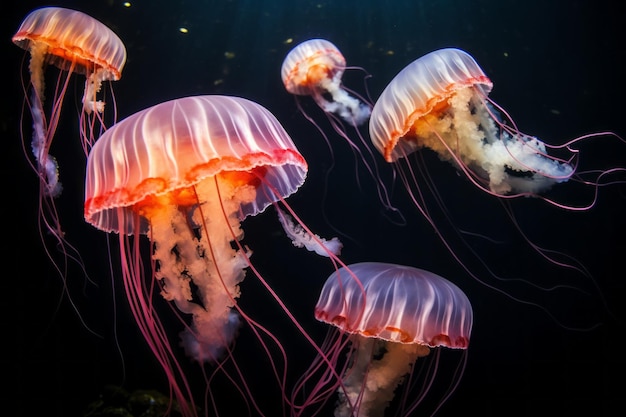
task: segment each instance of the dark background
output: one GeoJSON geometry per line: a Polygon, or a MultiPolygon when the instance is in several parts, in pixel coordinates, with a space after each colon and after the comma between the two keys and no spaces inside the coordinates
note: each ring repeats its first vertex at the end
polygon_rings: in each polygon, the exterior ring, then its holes
{"type": "MultiPolygon", "coordinates": [[[[121,80],[113,84],[120,119],[159,102],[192,94],[225,94],[242,96],[263,104],[279,118],[311,166],[307,183],[288,201],[314,231],[329,238],[340,230],[345,246],[342,258],[346,263],[371,260],[402,263],[434,271],[458,284],[474,304],[475,321],[466,371],[458,389],[437,415],[478,413],[484,416],[612,415],[612,410],[623,409],[626,366],[620,343],[624,334],[624,260],[626,253],[626,189],[623,185],[602,189],[596,208],[582,213],[565,212],[534,199],[514,202],[513,207],[524,230],[535,243],[569,254],[589,268],[593,281],[571,271],[553,267],[527,249],[496,202],[474,190],[450,166],[426,155],[439,189],[461,228],[499,239],[503,245],[491,245],[480,239],[469,239],[489,267],[506,276],[517,276],[537,284],[572,286],[548,292],[534,290],[520,282],[496,282],[459,246],[459,253],[485,281],[501,290],[496,292],[470,278],[452,259],[397,183],[393,199],[408,221],[399,227],[382,216],[371,178],[362,174],[360,189],[355,178],[356,159],[338,136],[330,135],[337,164],[326,183],[325,173],[333,160],[319,132],[302,117],[280,80],[280,67],[285,54],[298,43],[319,36],[335,42],[351,65],[364,67],[373,77],[366,82],[373,100],[398,71],[415,59],[435,49],[454,45],[471,53],[495,84],[491,98],[508,110],[522,130],[555,144],[586,133],[610,130],[626,136],[623,27],[626,6],[616,1],[317,1],[158,1],[134,1],[129,9],[119,1],[9,2],[2,15],[3,94],[0,123],[4,147],[4,289],[0,310],[3,388],[0,396],[7,415],[79,416],[107,384],[122,384],[126,389],[153,388],[166,392],[166,380],[133,324],[119,281],[110,278],[106,237],[82,220],[84,158],[78,142],[76,106],[82,96],[83,78],[73,77],[51,153],[58,158],[65,189],[58,202],[67,239],[79,248],[91,283],[74,263],[66,275],[70,299],[63,295],[62,280],[52,268],[37,231],[37,182],[22,152],[19,131],[23,99],[20,81],[25,52],[11,43],[11,37],[27,13],[39,6],[57,5],[81,10],[111,27],[125,43],[129,57],[121,80]]],[[[244,222],[247,243],[254,251],[253,262],[312,334],[321,339],[325,328],[311,317],[320,286],[333,267],[327,260],[294,248],[283,235],[272,210],[244,222]]],[[[250,275],[242,285],[242,305],[272,329],[286,346],[294,374],[304,370],[313,355],[250,275]]],[[[626,145],[599,138],[583,148],[585,167],[626,166],[626,145]]],[[[238,346],[242,370],[254,387],[271,381],[245,351],[255,340],[243,331],[238,346]]],[[[551,195],[567,203],[589,196],[581,187],[569,184],[554,189],[551,195]]],[[[307,99],[304,108],[331,134],[323,114],[307,99]]],[[[363,92],[362,73],[346,74],[345,84],[363,92]]],[[[390,170],[377,155],[384,179],[390,184],[390,170]]],[[[197,367],[181,356],[195,383],[197,367]]],[[[459,355],[443,353],[442,362],[458,363],[459,355]]],[[[174,341],[180,325],[171,319],[170,327],[174,341]]],[[[236,415],[223,401],[221,415],[236,415]]],[[[217,387],[225,402],[231,391],[217,387]]],[[[23,126],[29,139],[29,114],[23,126]]],[[[164,316],[172,315],[166,305],[161,306],[164,316]]],[[[260,401],[270,409],[272,398],[260,401]]]]}

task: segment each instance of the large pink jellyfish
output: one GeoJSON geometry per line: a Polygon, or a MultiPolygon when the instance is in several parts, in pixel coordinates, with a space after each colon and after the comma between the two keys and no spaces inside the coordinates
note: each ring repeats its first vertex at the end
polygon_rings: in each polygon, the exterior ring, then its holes
{"type": "MultiPolygon", "coordinates": [[[[473,320],[473,311],[467,296],[453,283],[431,272],[411,267],[385,263],[366,262],[343,266],[327,278],[315,308],[315,318],[338,328],[336,335],[327,341],[324,355],[315,362],[296,391],[306,393],[305,406],[310,407],[317,402],[326,401],[329,382],[342,377],[336,384],[339,399],[334,416],[339,417],[371,417],[382,416],[396,394],[401,397],[399,415],[411,416],[426,395],[436,371],[432,370],[423,382],[421,392],[398,395],[398,387],[405,382],[405,389],[413,389],[417,375],[413,372],[418,358],[427,356],[433,348],[438,356],[440,347],[464,350],[468,348],[473,320]],[[321,372],[322,376],[316,386],[309,391],[305,386],[316,372],[321,372]],[[344,359],[344,349],[348,349],[348,358],[344,359]]],[[[448,396],[459,382],[460,372],[452,383],[448,396]]],[[[438,402],[438,408],[442,405],[447,397],[438,402]]]]}
{"type": "Polygon", "coordinates": [[[398,212],[391,204],[389,194],[381,178],[374,153],[357,127],[369,120],[372,105],[363,98],[351,90],[347,89],[343,83],[342,78],[347,68],[345,58],[337,46],[325,39],[311,39],[297,45],[286,55],[281,68],[281,77],[286,90],[295,96],[297,105],[301,112],[320,132],[324,138],[333,156],[332,164],[334,165],[334,152],[329,140],[321,125],[314,121],[313,117],[306,113],[297,97],[304,96],[310,96],[325,113],[333,129],[337,133],[347,142],[359,161],[363,164],[373,180],[377,189],[378,196],[384,208],[393,212],[398,212]],[[356,138],[353,139],[346,124],[353,128],[356,138]]]}
{"type": "MultiPolygon", "coordinates": [[[[425,197],[429,188],[434,199],[447,217],[449,212],[437,191],[437,185],[422,163],[423,158],[415,152],[427,149],[435,152],[439,158],[452,164],[480,190],[498,198],[503,202],[522,196],[538,197],[554,205],[571,210],[584,210],[594,206],[599,186],[623,182],[624,167],[584,171],[578,168],[583,155],[574,145],[585,139],[602,136],[611,137],[620,142],[624,141],[614,133],[604,132],[583,136],[557,146],[550,145],[537,138],[521,132],[506,112],[487,96],[494,85],[471,55],[459,49],[449,48],[431,52],[414,61],[397,74],[380,95],[373,108],[369,128],[372,143],[389,163],[393,163],[413,202],[442,238],[451,251],[450,244],[439,230],[425,197]],[[545,194],[555,184],[576,181],[592,190],[592,201],[582,206],[573,206],[553,200],[545,194]]],[[[583,266],[561,254],[539,247],[519,228],[509,205],[503,204],[515,225],[534,250],[550,261],[586,273],[583,266]]]]}
{"type": "MultiPolygon", "coordinates": [[[[246,217],[260,214],[270,205],[280,202],[297,218],[284,200],[302,185],[307,173],[307,164],[282,126],[270,112],[258,104],[242,98],[223,96],[193,96],[165,102],[136,113],[108,129],[95,144],[88,157],[85,199],[85,219],[100,230],[118,234],[124,286],[135,319],[144,337],[168,376],[172,389],[182,404],[192,399],[187,380],[174,354],[151,297],[155,287],[159,288],[161,295],[192,319],[180,336],[187,354],[199,362],[220,363],[215,369],[224,369],[222,361],[232,356],[231,348],[241,323],[246,322],[263,345],[279,383],[284,384],[280,363],[269,352],[285,352],[277,338],[247,315],[239,306],[240,286],[249,267],[295,323],[287,309],[250,261],[252,253],[241,241],[243,237],[241,223],[246,217]],[[146,272],[140,251],[140,235],[149,237],[152,258],[146,272]]],[[[291,216],[283,219],[295,244],[305,240],[307,248],[323,246],[323,242],[302,224],[295,226],[291,216]]],[[[261,413],[239,368],[229,378],[257,412],[261,413]]],[[[194,415],[194,409],[188,408],[184,415],[194,415]]]]}

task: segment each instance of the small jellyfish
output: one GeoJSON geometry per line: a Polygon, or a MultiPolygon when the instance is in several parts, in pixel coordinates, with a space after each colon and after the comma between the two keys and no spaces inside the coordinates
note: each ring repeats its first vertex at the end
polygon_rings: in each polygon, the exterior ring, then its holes
{"type": "Polygon", "coordinates": [[[56,162],[48,153],[55,134],[70,77],[74,73],[83,74],[86,78],[82,101],[83,105],[80,117],[80,134],[83,148],[86,155],[97,138],[94,129],[96,122],[103,122],[101,114],[104,110],[105,103],[97,98],[104,81],[111,80],[119,80],[126,60],[126,49],[119,37],[109,28],[97,20],[79,11],[57,7],[45,7],[34,10],[26,17],[12,38],[13,42],[30,54],[29,70],[30,74],[29,86],[24,86],[25,98],[33,118],[34,132],[31,147],[38,164],[38,173],[47,186],[43,188],[46,194],[54,196],[60,193],[56,162]],[[61,77],[55,77],[54,94],[49,114],[45,112],[45,72],[47,64],[52,64],[61,70],[61,77]]]}
{"type": "Polygon", "coordinates": [[[312,39],[299,44],[288,53],[283,62],[281,72],[283,83],[288,92],[295,95],[311,96],[320,108],[329,113],[336,114],[349,124],[356,126],[363,124],[369,118],[371,111],[371,106],[367,104],[361,99],[351,96],[342,84],[342,77],[346,68],[346,60],[337,47],[329,41],[322,39],[312,39]]]}
{"type": "Polygon", "coordinates": [[[302,96],[310,96],[325,114],[333,130],[348,143],[358,162],[362,163],[376,186],[378,197],[387,214],[394,220],[402,216],[390,201],[389,193],[381,176],[373,150],[358,128],[369,119],[372,105],[366,99],[345,87],[341,79],[348,68],[343,54],[333,43],[324,39],[311,39],[296,45],[286,56],[281,67],[281,77],[286,90],[296,98],[296,103],[301,112],[318,130],[324,138],[332,157],[331,169],[335,164],[333,148],[323,128],[305,111],[298,98],[302,96]],[[349,133],[352,129],[355,133],[349,133]]]}
{"type": "MultiPolygon", "coordinates": [[[[79,136],[85,156],[105,126],[104,113],[105,103],[98,97],[104,82],[119,80],[126,61],[126,49],[120,38],[109,28],[97,20],[79,11],[56,7],[44,7],[32,11],[25,18],[12,38],[13,43],[26,51],[30,58],[28,65],[28,80],[25,74],[22,80],[25,105],[31,113],[32,135],[29,139],[22,133],[23,148],[31,166],[39,180],[38,228],[46,253],[63,281],[64,292],[74,306],[67,282],[68,262],[75,261],[85,274],[81,254],[69,241],[62,226],[56,199],[63,192],[57,160],[51,153],[66,95],[72,91],[71,76],[77,74],[86,77],[82,97],[82,107],[79,112],[79,136]]],[[[24,116],[21,121],[23,126],[27,123],[24,116]]],[[[117,110],[113,106],[112,111],[114,117],[117,110]]],[[[29,131],[22,126],[21,132],[29,131]]],[[[72,138],[60,138],[67,141],[72,138]]]]}

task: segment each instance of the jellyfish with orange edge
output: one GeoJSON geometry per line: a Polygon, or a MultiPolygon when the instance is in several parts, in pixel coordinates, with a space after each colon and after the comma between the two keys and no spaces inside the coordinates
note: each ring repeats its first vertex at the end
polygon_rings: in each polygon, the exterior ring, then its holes
{"type": "Polygon", "coordinates": [[[338,397],[334,413],[336,417],[383,416],[387,408],[393,407],[399,416],[413,415],[429,392],[438,373],[437,365],[442,348],[462,350],[457,369],[449,382],[449,388],[436,403],[436,409],[430,415],[440,409],[459,384],[465,366],[473,322],[473,311],[469,299],[459,287],[443,277],[422,269],[397,264],[374,262],[363,262],[343,266],[330,275],[323,286],[315,308],[315,318],[334,327],[324,345],[324,354],[317,357],[294,391],[300,410],[324,407],[333,391],[338,397]],[[424,374],[419,372],[418,359],[428,357],[432,351],[432,365],[424,374]]]}
{"type": "Polygon", "coordinates": [[[359,129],[370,117],[372,105],[368,100],[343,84],[342,78],[346,70],[360,68],[347,66],[345,58],[337,46],[328,40],[316,38],[302,42],[289,51],[284,60],[281,69],[281,78],[286,90],[295,97],[297,107],[307,120],[313,124],[322,135],[331,153],[332,160],[331,167],[335,165],[333,148],[325,131],[305,109],[298,99],[303,96],[310,96],[327,117],[332,129],[347,142],[357,159],[362,162],[376,186],[379,199],[387,213],[397,213],[391,218],[400,219],[401,215],[391,202],[389,193],[381,177],[374,153],[359,129]],[[354,134],[349,133],[352,129],[354,134]]]}
{"type": "MultiPolygon", "coordinates": [[[[22,78],[24,105],[31,112],[32,136],[28,139],[25,117],[21,122],[21,133],[24,152],[39,180],[39,214],[38,225],[45,252],[64,281],[67,277],[68,260],[74,260],[85,271],[80,253],[66,238],[55,199],[61,194],[62,188],[57,160],[51,153],[52,144],[56,135],[66,95],[70,89],[72,74],[78,74],[86,77],[79,118],[79,135],[85,155],[105,127],[104,110],[105,104],[99,96],[105,81],[119,80],[126,60],[125,46],[113,31],[97,20],[79,11],[57,7],[43,7],[32,11],[25,18],[12,38],[13,43],[26,51],[30,58],[28,64],[28,75],[22,78]],[[53,252],[52,247],[58,248],[63,258],[61,263],[53,252]],[[55,242],[51,245],[46,242],[50,238],[55,242]]],[[[110,123],[114,123],[116,110],[114,105],[110,123]]],[[[65,281],[64,292],[71,298],[65,281]]]]}
{"type": "Polygon", "coordinates": [[[36,170],[42,182],[43,190],[46,195],[55,196],[61,192],[61,185],[58,179],[58,167],[55,159],[49,153],[52,142],[55,135],[71,75],[75,73],[86,77],[82,101],[82,107],[80,115],[80,138],[86,155],[101,132],[96,132],[96,126],[104,127],[103,115],[105,103],[98,98],[104,81],[119,80],[126,60],[126,49],[120,38],[108,27],[90,16],[79,11],[57,7],[45,7],[34,10],[26,16],[12,39],[15,44],[31,54],[28,68],[30,76],[28,85],[24,85],[25,100],[33,118],[33,135],[31,146],[36,162],[36,170]],[[61,71],[52,86],[46,86],[46,69],[51,64],[61,71]],[[46,94],[52,92],[51,103],[46,103],[46,94]]]}
{"type": "Polygon", "coordinates": [[[415,60],[396,75],[383,91],[373,107],[369,128],[371,142],[388,163],[392,163],[414,204],[436,230],[451,251],[450,244],[439,230],[424,195],[430,189],[442,211],[448,211],[436,191],[437,186],[418,151],[427,150],[433,151],[439,159],[450,163],[479,190],[501,201],[514,225],[532,249],[550,262],[588,274],[584,266],[575,260],[534,243],[518,225],[508,202],[519,197],[535,197],[565,210],[580,211],[594,207],[600,187],[625,182],[626,169],[622,167],[583,170],[580,166],[583,155],[576,146],[586,139],[608,137],[619,143],[625,143],[623,139],[613,132],[600,132],[579,137],[560,145],[551,145],[521,131],[506,111],[488,96],[494,85],[472,56],[460,49],[447,48],[434,51],[415,60]],[[574,206],[551,198],[548,193],[551,187],[567,182],[581,184],[581,188],[591,188],[591,200],[582,205],[574,206]]]}
{"type": "MultiPolygon", "coordinates": [[[[306,227],[284,200],[305,182],[308,165],[279,121],[264,107],[247,99],[227,96],[191,96],[160,103],[127,117],[107,130],[95,144],[88,156],[84,212],[86,221],[102,231],[118,234],[123,285],[135,320],[142,334],[167,376],[172,390],[180,404],[189,404],[183,415],[196,415],[192,390],[160,317],[153,295],[156,291],[175,308],[176,314],[183,323],[180,341],[187,355],[201,364],[214,364],[216,372],[223,372],[244,398],[248,411],[263,415],[241,369],[234,364],[234,346],[239,330],[244,326],[258,338],[261,348],[271,365],[267,371],[268,381],[275,378],[284,395],[285,351],[277,337],[240,307],[241,285],[249,269],[306,339],[317,346],[250,260],[254,252],[243,242],[242,221],[250,216],[256,216],[272,205],[285,207],[279,211],[295,244],[305,241],[308,249],[324,252],[325,242],[306,227]],[[149,241],[148,249],[141,247],[149,241]]],[[[342,246],[335,241],[325,255],[334,258],[342,246]]],[[[208,394],[215,373],[206,378],[208,394]]]]}

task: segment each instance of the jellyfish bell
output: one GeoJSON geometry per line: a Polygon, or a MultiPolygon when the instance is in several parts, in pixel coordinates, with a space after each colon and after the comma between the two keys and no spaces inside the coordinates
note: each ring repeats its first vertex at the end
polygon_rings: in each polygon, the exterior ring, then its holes
{"type": "MultiPolygon", "coordinates": [[[[191,96],[161,103],[132,115],[109,128],[95,144],[88,157],[85,198],[85,219],[99,230],[118,234],[123,283],[135,319],[145,339],[166,373],[179,402],[192,399],[186,378],[180,367],[150,296],[156,286],[165,300],[172,302],[181,314],[192,319],[189,325],[185,319],[181,340],[187,354],[200,363],[218,363],[217,370],[224,370],[224,360],[232,357],[232,345],[241,324],[246,323],[261,342],[281,385],[280,363],[275,364],[268,338],[280,352],[284,352],[279,340],[241,309],[238,303],[246,270],[251,269],[274,299],[289,313],[284,305],[250,261],[253,252],[243,243],[242,221],[279,202],[295,216],[284,200],[303,184],[308,170],[307,163],[277,119],[264,107],[243,98],[224,96],[191,96]],[[150,271],[145,273],[139,245],[141,235],[146,235],[150,243],[150,271]]],[[[237,366],[229,378],[230,382],[240,381],[239,392],[248,394],[248,385],[237,366]]],[[[311,231],[303,224],[299,224],[298,238],[311,231]]],[[[316,234],[307,238],[322,244],[316,234]]],[[[251,396],[252,407],[258,407],[251,396]]]]}
{"type": "MultiPolygon", "coordinates": [[[[344,266],[330,275],[322,288],[315,310],[315,317],[320,321],[336,327],[338,331],[325,352],[325,359],[331,361],[338,372],[342,372],[341,381],[337,383],[338,401],[334,416],[382,416],[404,379],[411,379],[416,359],[427,356],[433,348],[438,356],[440,347],[463,350],[468,349],[473,320],[473,310],[467,296],[453,283],[431,272],[411,267],[386,263],[364,262],[344,266]],[[342,363],[342,352],[347,349],[349,353],[346,361],[342,363]]],[[[404,403],[400,404],[399,415],[411,415],[427,393],[423,392],[418,396],[409,393],[401,398],[404,403]]],[[[435,375],[434,371],[427,376],[423,386],[430,386],[435,375]]],[[[313,397],[321,390],[327,390],[322,383],[312,389],[313,397]]],[[[458,384],[459,374],[452,383],[453,388],[458,384]]],[[[321,381],[328,381],[330,374],[325,374],[321,381]]],[[[413,384],[405,384],[408,389],[413,384]]]]}
{"type": "MultiPolygon", "coordinates": [[[[305,111],[298,97],[310,96],[325,114],[332,128],[348,145],[359,162],[364,164],[377,189],[377,195],[388,214],[397,213],[397,209],[391,205],[389,193],[382,179],[374,154],[359,129],[370,117],[372,104],[360,95],[346,88],[341,79],[347,69],[345,58],[337,46],[328,40],[315,38],[302,42],[289,51],[284,60],[281,69],[281,78],[286,90],[295,97],[298,108],[305,118],[314,125],[323,137],[331,153],[332,160],[331,167],[335,165],[333,148],[327,135],[319,123],[305,111]]],[[[402,217],[396,214],[395,218],[402,217]]]]}
{"type": "MultiPolygon", "coordinates": [[[[509,202],[520,197],[534,197],[566,210],[579,211],[591,208],[595,203],[599,187],[616,183],[624,183],[625,168],[583,171],[580,167],[581,153],[575,145],[592,137],[610,136],[623,144],[623,139],[610,131],[582,136],[561,145],[551,145],[533,136],[521,132],[506,111],[489,97],[494,84],[470,54],[457,48],[446,48],[429,53],[412,62],[398,73],[387,85],[374,105],[369,123],[369,131],[372,144],[392,166],[406,189],[413,203],[436,231],[446,247],[472,276],[484,283],[477,273],[470,270],[455,247],[454,239],[467,248],[472,258],[476,258],[486,273],[500,281],[504,278],[490,268],[467,240],[468,236],[485,236],[474,232],[465,233],[452,218],[453,209],[446,205],[426,164],[421,150],[431,150],[441,160],[450,163],[480,191],[496,198],[505,209],[505,215],[511,219],[513,227],[531,250],[553,265],[577,271],[580,275],[589,277],[589,273],[580,262],[563,253],[541,247],[531,239],[519,224],[509,202]],[[591,202],[582,206],[576,206],[551,198],[549,192],[551,188],[564,183],[573,183],[592,188],[591,202]],[[435,216],[434,204],[443,213],[452,233],[445,234],[435,216]]],[[[579,291],[568,283],[543,284],[525,281],[544,293],[557,288],[579,291]]],[[[491,285],[487,285],[509,296],[498,284],[491,285]]]]}

